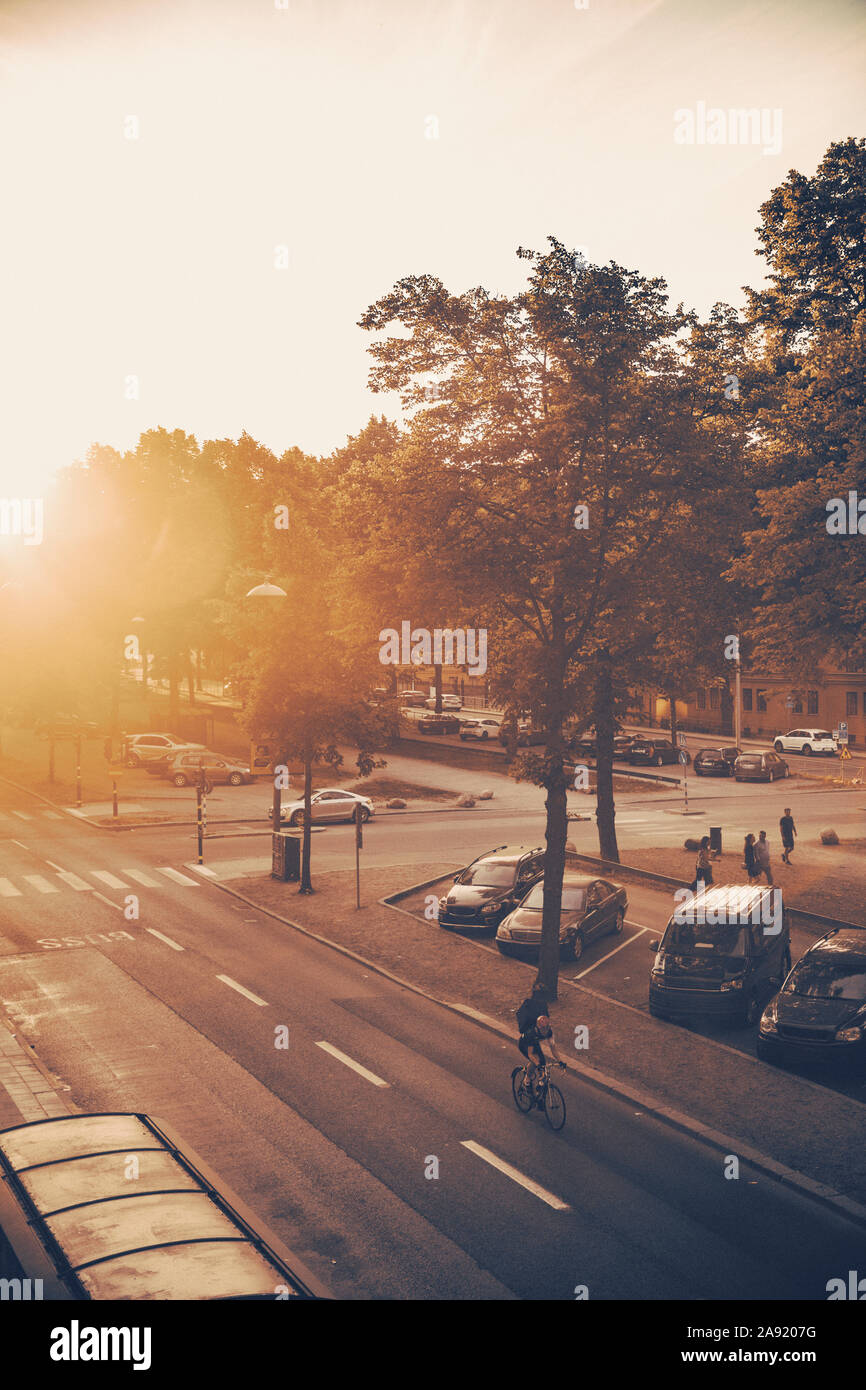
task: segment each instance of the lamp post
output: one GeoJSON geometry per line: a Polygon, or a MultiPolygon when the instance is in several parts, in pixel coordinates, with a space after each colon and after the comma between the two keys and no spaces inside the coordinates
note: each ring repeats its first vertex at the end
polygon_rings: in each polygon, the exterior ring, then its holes
{"type": "MultiPolygon", "coordinates": [[[[265,582],[250,589],[246,594],[246,598],[286,598],[287,594],[285,590],[269,581],[265,582]]],[[[277,775],[273,776],[272,827],[272,833],[277,834],[281,828],[281,789],[277,775]]]]}
{"type": "Polygon", "coordinates": [[[741,748],[742,699],[741,696],[741,663],[738,644],[735,666],[735,744],[737,748],[741,748]]]}

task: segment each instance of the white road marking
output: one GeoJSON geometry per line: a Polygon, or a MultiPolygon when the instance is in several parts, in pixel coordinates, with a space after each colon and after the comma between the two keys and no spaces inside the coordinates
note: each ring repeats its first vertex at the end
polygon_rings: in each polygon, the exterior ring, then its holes
{"type": "Polygon", "coordinates": [[[217,875],[215,871],[208,866],[189,863],[185,866],[191,869],[191,870],[204,876],[216,879],[217,875]]]}
{"type": "Polygon", "coordinates": [[[23,820],[29,820],[33,819],[32,815],[15,810],[13,810],[12,814],[17,817],[23,820]]]}
{"type": "Polygon", "coordinates": [[[108,871],[89,871],[92,877],[95,877],[108,886],[115,889],[124,889],[128,886],[119,878],[108,871]]]}
{"type": "Polygon", "coordinates": [[[40,875],[24,875],[25,880],[36,888],[40,892],[44,894],[51,893],[57,893],[60,891],[58,887],[40,875]]]}
{"type": "Polygon", "coordinates": [[[217,978],[232,988],[251,1001],[259,1006],[268,1007],[267,1002],[260,998],[226,975],[217,975],[217,978]]]}
{"type": "Polygon", "coordinates": [[[17,888],[6,878],[0,878],[0,896],[5,897],[22,896],[21,891],[17,888]]]}
{"type": "Polygon", "coordinates": [[[122,871],[127,877],[140,884],[147,887],[157,887],[161,886],[159,882],[140,869],[130,868],[124,867],[122,871]]]}
{"type": "Polygon", "coordinates": [[[95,892],[92,887],[71,871],[59,870],[58,875],[62,881],[66,883],[76,891],[84,891],[95,892]]]}
{"type": "Polygon", "coordinates": [[[196,881],[171,867],[158,867],[157,871],[165,875],[173,881],[186,886],[200,886],[196,881]]]}
{"type": "Polygon", "coordinates": [[[622,943],[579,974],[572,978],[578,980],[589,974],[593,970],[637,939],[641,935],[651,930],[646,927],[642,927],[637,930],[635,935],[622,943]]]}
{"type": "Polygon", "coordinates": [[[153,928],[148,927],[144,929],[176,951],[182,951],[185,949],[169,937],[165,935],[153,928]]]}
{"type": "Polygon", "coordinates": [[[100,893],[98,890],[92,890],[94,896],[114,909],[123,912],[124,908],[120,905],[113,902],[100,893]]]}
{"type": "Polygon", "coordinates": [[[24,845],[20,842],[14,839],[13,838],[11,842],[15,844],[24,850],[28,850],[28,847],[24,845]]]}
{"type": "Polygon", "coordinates": [[[390,1083],[379,1077],[326,1041],[319,1041],[315,1044],[327,1052],[335,1058],[378,1087],[389,1087],[390,1083]]]}
{"type": "Polygon", "coordinates": [[[60,820],[63,819],[62,815],[54,811],[46,810],[42,812],[43,817],[52,819],[56,819],[60,820]]]}
{"type": "Polygon", "coordinates": [[[461,1141],[462,1145],[551,1207],[556,1210],[564,1211],[569,1210],[570,1206],[484,1147],[473,1141],[461,1141]]]}

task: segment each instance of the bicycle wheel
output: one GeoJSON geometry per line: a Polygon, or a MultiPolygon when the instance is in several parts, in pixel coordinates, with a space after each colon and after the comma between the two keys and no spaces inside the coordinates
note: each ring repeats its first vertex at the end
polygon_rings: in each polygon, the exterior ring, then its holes
{"type": "Polygon", "coordinates": [[[512,1073],[512,1090],[515,1103],[518,1109],[523,1113],[528,1113],[532,1105],[532,1097],[531,1093],[524,1083],[524,1068],[517,1066],[512,1073]]]}
{"type": "Polygon", "coordinates": [[[544,1107],[546,1119],[554,1131],[560,1131],[565,1124],[566,1114],[565,1102],[561,1091],[555,1084],[549,1082],[544,1101],[544,1107]]]}

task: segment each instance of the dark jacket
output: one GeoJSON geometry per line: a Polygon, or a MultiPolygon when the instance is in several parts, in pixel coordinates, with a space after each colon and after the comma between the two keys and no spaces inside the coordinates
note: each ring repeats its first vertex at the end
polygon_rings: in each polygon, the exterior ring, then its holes
{"type": "Polygon", "coordinates": [[[754,844],[747,841],[744,846],[744,858],[745,866],[749,874],[754,874],[756,870],[756,862],[754,844]]]}

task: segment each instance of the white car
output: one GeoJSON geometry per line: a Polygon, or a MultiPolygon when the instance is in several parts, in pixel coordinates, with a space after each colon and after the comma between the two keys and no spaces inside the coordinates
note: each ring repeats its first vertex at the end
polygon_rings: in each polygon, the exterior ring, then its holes
{"type": "Polygon", "coordinates": [[[461,721],[461,727],[459,736],[461,740],[466,740],[471,738],[483,740],[497,737],[500,727],[500,722],[491,718],[483,718],[481,719],[469,719],[461,721]]]}
{"type": "Polygon", "coordinates": [[[161,760],[172,760],[182,753],[194,751],[204,751],[205,745],[178,739],[170,735],[162,733],[145,733],[127,736],[124,760],[126,768],[136,768],[144,764],[151,763],[161,760]]]}
{"type": "MultiPolygon", "coordinates": [[[[442,695],[441,705],[443,710],[458,710],[462,709],[462,703],[459,696],[449,693],[442,695]]],[[[428,710],[435,710],[436,706],[436,699],[434,695],[425,700],[425,705],[428,710]]]]}
{"type": "MultiPolygon", "coordinates": [[[[320,789],[311,797],[311,816],[314,823],[324,822],[347,821],[353,818],[356,806],[359,802],[362,807],[362,821],[366,822],[374,813],[373,801],[368,797],[341,789],[320,789]]],[[[304,803],[302,799],[281,806],[281,818],[287,820],[292,827],[303,823],[304,815],[304,803]]]]}
{"type": "Polygon", "coordinates": [[[838,752],[837,742],[829,731],[811,728],[799,728],[774,738],[773,746],[777,752],[801,753],[808,756],[814,753],[821,753],[832,756],[838,752]]]}

